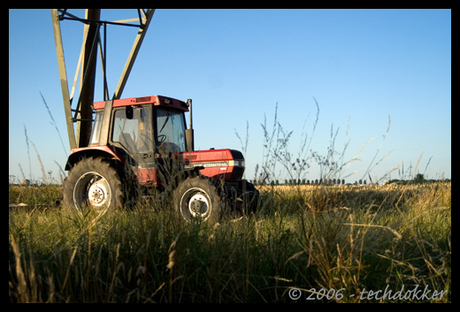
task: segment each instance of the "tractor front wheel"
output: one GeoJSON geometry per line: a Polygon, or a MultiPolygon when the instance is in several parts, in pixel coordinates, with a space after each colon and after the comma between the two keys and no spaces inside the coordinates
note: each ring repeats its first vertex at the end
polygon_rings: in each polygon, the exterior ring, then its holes
{"type": "Polygon", "coordinates": [[[199,176],[194,177],[190,177],[180,183],[174,191],[174,206],[177,213],[189,222],[196,220],[207,221],[217,221],[221,216],[222,209],[221,208],[221,199],[218,193],[217,187],[215,185],[210,179],[199,176]]]}

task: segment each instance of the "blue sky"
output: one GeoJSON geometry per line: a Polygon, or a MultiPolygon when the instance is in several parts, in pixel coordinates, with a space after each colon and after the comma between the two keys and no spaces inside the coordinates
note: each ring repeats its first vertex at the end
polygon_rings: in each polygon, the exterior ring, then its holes
{"type": "MultiPolygon", "coordinates": [[[[253,179],[255,166],[262,163],[264,114],[271,130],[276,104],[278,102],[278,121],[286,131],[294,131],[288,147],[290,152],[297,154],[302,132],[311,133],[316,112],[314,97],[320,106],[319,121],[310,146],[311,150],[325,156],[329,145],[331,125],[338,130],[335,149],[341,151],[346,141],[350,141],[344,160],[352,159],[368,139],[375,138],[367,144],[358,157],[361,161],[354,162],[342,176],[364,169],[346,178],[348,183],[360,179],[381,144],[391,116],[391,126],[374,163],[392,151],[370,174],[379,178],[402,162],[407,173],[409,167],[414,168],[422,154],[417,171],[431,178],[451,177],[451,10],[159,10],[155,13],[122,97],[132,97],[159,94],[181,99],[193,98],[194,110],[195,147],[199,149],[220,148],[242,149],[234,129],[245,139],[246,123],[249,123],[249,144],[246,154],[247,178],[253,179]]],[[[29,140],[34,143],[46,170],[58,178],[59,163],[63,168],[69,151],[50,10],[9,10],[9,174],[22,179],[19,163],[26,178],[43,179],[36,151],[30,144],[31,171],[29,165],[24,129],[26,125],[29,140]],[[40,96],[40,91],[48,103],[65,144],[64,149],[40,96]]],[[[109,91],[113,93],[135,36],[135,30],[114,26],[108,28],[108,59],[109,91]]],[[[61,23],[69,79],[73,80],[83,33],[81,23],[65,21],[61,23]]],[[[134,10],[102,10],[102,19],[113,20],[137,16],[134,10]]],[[[320,173],[314,161],[305,179],[316,179],[320,173]]],[[[101,83],[98,79],[95,101],[102,100],[101,83]]],[[[390,177],[399,178],[398,169],[390,177]]],[[[279,179],[285,179],[284,173],[279,171],[279,179]]]]}

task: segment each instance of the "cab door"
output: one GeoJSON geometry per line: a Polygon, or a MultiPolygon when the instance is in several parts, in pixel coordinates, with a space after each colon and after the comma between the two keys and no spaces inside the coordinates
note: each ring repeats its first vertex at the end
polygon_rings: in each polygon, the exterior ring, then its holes
{"type": "Polygon", "coordinates": [[[123,149],[125,152],[135,160],[134,169],[140,183],[145,184],[155,180],[155,165],[153,133],[152,110],[151,105],[142,105],[144,106],[125,107],[114,110],[113,115],[112,135],[111,138],[112,144],[123,149]]]}

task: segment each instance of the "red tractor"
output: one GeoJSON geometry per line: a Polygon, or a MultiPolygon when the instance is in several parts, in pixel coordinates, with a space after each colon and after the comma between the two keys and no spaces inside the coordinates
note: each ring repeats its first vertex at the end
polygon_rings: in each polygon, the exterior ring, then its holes
{"type": "Polygon", "coordinates": [[[64,204],[79,210],[86,208],[116,208],[125,206],[133,198],[151,193],[152,189],[168,194],[178,215],[189,221],[196,219],[205,220],[217,220],[221,215],[224,207],[253,209],[257,202],[258,192],[253,185],[242,178],[245,167],[245,162],[242,153],[236,150],[228,149],[193,150],[193,131],[191,125],[191,100],[184,101],[162,96],[147,96],[138,98],[118,99],[93,103],[95,117],[88,147],[73,148],[64,168],[70,172],[64,182],[64,204]],[[185,113],[190,110],[190,128],[186,129],[185,113]]]}

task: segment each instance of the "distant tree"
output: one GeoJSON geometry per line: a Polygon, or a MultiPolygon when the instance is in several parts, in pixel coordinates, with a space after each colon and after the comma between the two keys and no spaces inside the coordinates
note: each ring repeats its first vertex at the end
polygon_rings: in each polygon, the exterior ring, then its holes
{"type": "Polygon", "coordinates": [[[415,177],[413,182],[416,183],[424,183],[425,181],[424,175],[419,173],[415,176],[415,177]]]}
{"type": "Polygon", "coordinates": [[[342,185],[345,185],[345,179],[342,179],[342,185]]]}
{"type": "Polygon", "coordinates": [[[318,183],[319,183],[317,178],[315,181],[316,186],[318,183]]]}
{"type": "Polygon", "coordinates": [[[359,180],[359,185],[362,185],[362,179],[359,180]]]}

